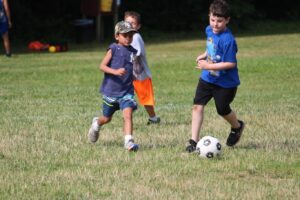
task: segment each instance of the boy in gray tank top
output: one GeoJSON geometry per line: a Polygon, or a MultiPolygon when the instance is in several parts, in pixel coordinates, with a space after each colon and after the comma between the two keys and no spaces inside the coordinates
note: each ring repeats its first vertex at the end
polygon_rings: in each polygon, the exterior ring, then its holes
{"type": "Polygon", "coordinates": [[[133,135],[132,116],[133,111],[138,108],[134,99],[133,76],[133,62],[135,62],[137,52],[131,45],[133,35],[135,31],[132,27],[130,23],[122,21],[116,24],[115,29],[115,35],[116,43],[112,43],[109,47],[100,65],[100,70],[104,72],[104,78],[101,85],[100,90],[103,96],[103,115],[100,117],[95,117],[89,130],[88,135],[90,143],[94,143],[99,139],[100,128],[105,124],[110,122],[115,111],[122,110],[124,121],[124,147],[129,151],[137,151],[139,147],[134,141],[133,135]]]}

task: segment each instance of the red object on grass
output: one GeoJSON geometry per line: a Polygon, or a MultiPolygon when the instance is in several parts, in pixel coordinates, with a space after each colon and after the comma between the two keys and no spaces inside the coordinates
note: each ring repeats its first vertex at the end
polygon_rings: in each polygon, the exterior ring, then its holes
{"type": "Polygon", "coordinates": [[[42,43],[39,41],[33,41],[28,44],[28,49],[34,51],[36,51],[47,50],[49,46],[49,44],[42,43]]]}

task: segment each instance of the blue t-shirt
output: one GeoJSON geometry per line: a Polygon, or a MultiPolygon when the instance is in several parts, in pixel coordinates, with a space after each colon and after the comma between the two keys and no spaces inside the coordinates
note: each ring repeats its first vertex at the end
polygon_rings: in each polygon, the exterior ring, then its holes
{"type": "Polygon", "coordinates": [[[238,50],[236,42],[234,37],[231,32],[228,28],[222,32],[217,34],[213,33],[211,26],[207,26],[206,31],[207,40],[206,45],[207,57],[207,61],[210,63],[229,62],[236,63],[236,66],[234,68],[223,70],[214,70],[216,71],[208,70],[202,70],[201,77],[204,81],[217,85],[224,88],[230,88],[237,87],[240,83],[238,72],[236,54],[238,50]]]}
{"type": "Polygon", "coordinates": [[[115,43],[114,43],[109,46],[108,50],[111,49],[112,53],[112,57],[109,63],[108,62],[108,66],[114,69],[125,68],[126,72],[123,76],[118,76],[106,73],[104,73],[104,78],[102,84],[100,88],[100,92],[104,95],[111,97],[122,97],[127,94],[134,94],[133,81],[133,63],[136,58],[136,55],[137,51],[131,46],[122,46],[115,43]]]}

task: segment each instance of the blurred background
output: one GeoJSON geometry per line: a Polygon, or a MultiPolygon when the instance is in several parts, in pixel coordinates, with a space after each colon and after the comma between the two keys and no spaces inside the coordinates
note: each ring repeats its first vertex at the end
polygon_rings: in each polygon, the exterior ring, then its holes
{"type": "MultiPolygon", "coordinates": [[[[145,38],[150,38],[158,34],[191,33],[203,32],[205,27],[208,23],[208,7],[212,0],[120,0],[46,0],[41,1],[31,0],[19,0],[17,1],[9,0],[13,26],[10,32],[10,36],[12,43],[16,44],[25,43],[35,40],[43,41],[56,40],[62,40],[70,42],[82,43],[105,40],[111,40],[113,37],[113,29],[115,22],[123,19],[124,10],[133,10],[142,14],[142,31],[145,38]]],[[[300,17],[300,1],[292,0],[228,0],[231,6],[232,11],[231,13],[232,19],[229,26],[237,32],[243,31],[261,21],[299,21],[300,17]]]]}

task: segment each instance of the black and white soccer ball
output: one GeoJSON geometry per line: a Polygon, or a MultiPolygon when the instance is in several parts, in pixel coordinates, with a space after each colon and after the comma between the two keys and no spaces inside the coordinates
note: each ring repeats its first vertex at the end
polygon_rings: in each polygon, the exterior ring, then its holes
{"type": "Polygon", "coordinates": [[[196,148],[196,152],[198,153],[200,157],[207,158],[214,158],[220,156],[221,152],[221,148],[222,148],[220,141],[216,138],[211,136],[205,136],[201,138],[197,144],[196,148]]]}

